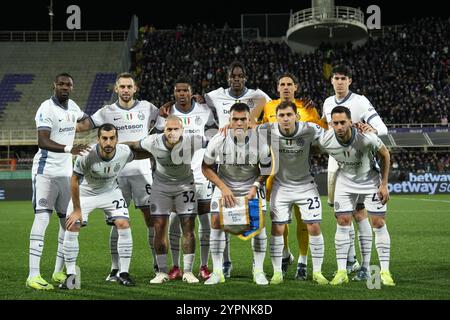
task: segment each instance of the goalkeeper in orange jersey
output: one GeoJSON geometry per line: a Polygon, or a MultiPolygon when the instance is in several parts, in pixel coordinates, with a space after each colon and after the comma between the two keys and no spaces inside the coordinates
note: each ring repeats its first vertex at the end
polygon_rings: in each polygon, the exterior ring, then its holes
{"type": "MultiPolygon", "coordinates": [[[[284,73],[277,77],[277,88],[280,98],[266,103],[257,103],[251,112],[251,121],[253,125],[256,125],[262,114],[262,123],[277,121],[276,112],[276,108],[282,101],[290,101],[295,102],[297,108],[297,112],[300,121],[309,122],[314,122],[322,127],[327,128],[326,122],[320,119],[317,109],[313,106],[311,101],[307,101],[304,99],[296,99],[295,94],[298,89],[298,80],[292,73],[284,73]]],[[[297,222],[297,239],[299,247],[299,255],[296,276],[294,277],[298,280],[307,280],[307,261],[309,238],[306,225],[301,219],[299,208],[294,205],[294,211],[297,222]]],[[[294,257],[290,251],[288,239],[289,230],[285,227],[284,236],[284,244],[282,264],[283,275],[285,275],[290,264],[292,264],[294,257]]],[[[271,176],[267,181],[266,187],[267,189],[267,200],[270,200],[270,193],[273,176],[271,176]]]]}

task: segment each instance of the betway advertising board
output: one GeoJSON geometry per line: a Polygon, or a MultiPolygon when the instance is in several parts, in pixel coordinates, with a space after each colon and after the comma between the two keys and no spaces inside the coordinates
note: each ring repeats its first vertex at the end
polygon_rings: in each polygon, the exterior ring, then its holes
{"type": "Polygon", "coordinates": [[[421,174],[415,173],[410,173],[406,176],[407,180],[405,181],[393,181],[388,185],[388,189],[391,194],[426,194],[430,195],[437,194],[450,194],[450,173],[425,173],[421,174]]]}

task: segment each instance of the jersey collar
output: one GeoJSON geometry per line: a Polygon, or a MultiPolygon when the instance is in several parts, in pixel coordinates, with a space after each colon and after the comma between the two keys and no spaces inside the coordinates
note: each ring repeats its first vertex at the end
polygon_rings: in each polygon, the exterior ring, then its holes
{"type": "Polygon", "coordinates": [[[180,109],[176,103],[174,105],[174,109],[175,109],[179,112],[183,114],[189,114],[195,107],[195,103],[197,102],[193,101],[192,100],[191,107],[188,111],[184,112],[181,108],[180,109]]]}
{"type": "Polygon", "coordinates": [[[290,135],[284,135],[281,130],[279,124],[280,123],[277,123],[278,127],[278,130],[282,137],[289,138],[290,138],[294,137],[297,133],[299,129],[299,123],[297,122],[295,122],[295,127],[294,132],[290,135]]]}
{"type": "Polygon", "coordinates": [[[66,107],[59,102],[59,100],[55,97],[57,96],[51,96],[51,100],[52,100],[54,104],[63,109],[67,111],[68,110],[68,106],[69,100],[67,102],[67,107],[66,107]]]}
{"type": "Polygon", "coordinates": [[[350,141],[346,144],[342,143],[340,139],[337,136],[335,132],[336,139],[340,145],[346,147],[350,146],[353,142],[355,138],[356,134],[356,128],[352,128],[352,133],[350,141]]]}
{"type": "Polygon", "coordinates": [[[140,100],[135,100],[134,104],[128,109],[126,108],[122,108],[124,107],[120,106],[118,99],[115,103],[116,106],[121,109],[127,111],[129,111],[138,105],[139,101],[140,100]]]}
{"type": "Polygon", "coordinates": [[[349,92],[343,100],[339,102],[336,98],[336,94],[334,97],[334,100],[336,104],[337,105],[341,105],[347,101],[350,97],[352,95],[352,91],[349,90],[349,92]]]}
{"type": "Polygon", "coordinates": [[[241,95],[236,97],[237,96],[234,96],[231,92],[231,88],[229,88],[227,89],[228,93],[229,96],[235,99],[239,99],[243,97],[248,91],[248,88],[246,87],[245,86],[241,95]]]}

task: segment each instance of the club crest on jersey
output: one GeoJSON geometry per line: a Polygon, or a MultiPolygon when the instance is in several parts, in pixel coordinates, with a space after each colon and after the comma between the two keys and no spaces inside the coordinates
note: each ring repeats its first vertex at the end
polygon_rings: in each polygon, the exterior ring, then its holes
{"type": "Polygon", "coordinates": [[[145,116],[140,110],[138,114],[138,119],[142,121],[145,119],[145,116]]]}
{"type": "Polygon", "coordinates": [[[248,105],[250,109],[254,107],[254,103],[253,99],[249,99],[246,104],[248,105]]]}
{"type": "Polygon", "coordinates": [[[120,163],[117,163],[114,168],[114,172],[117,173],[120,169],[121,168],[120,163]]]}
{"type": "Polygon", "coordinates": [[[296,139],[296,143],[298,147],[299,145],[299,147],[304,146],[305,142],[303,138],[301,137],[300,137],[296,139]]]}
{"type": "Polygon", "coordinates": [[[199,126],[202,124],[202,121],[200,117],[198,115],[195,119],[195,124],[199,126]]]}

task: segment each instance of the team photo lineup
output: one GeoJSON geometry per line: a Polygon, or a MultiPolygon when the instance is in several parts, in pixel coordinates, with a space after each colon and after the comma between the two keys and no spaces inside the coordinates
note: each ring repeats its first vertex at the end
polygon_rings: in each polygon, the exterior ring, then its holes
{"type": "Polygon", "coordinates": [[[144,4],[133,4],[118,13],[111,9],[110,17],[97,22],[98,11],[82,1],[47,0],[43,20],[52,24],[50,33],[38,24],[0,24],[0,34],[0,155],[0,209],[3,233],[0,249],[3,288],[0,300],[174,300],[178,302],[254,300],[248,304],[309,300],[449,300],[450,129],[448,121],[450,102],[450,17],[430,9],[422,14],[407,12],[398,20],[387,1],[309,0],[301,3],[304,8],[284,13],[272,10],[262,14],[250,10],[224,9],[222,18],[191,15],[190,21],[175,9],[172,19],[146,14],[144,4]]]}
{"type": "Polygon", "coordinates": [[[371,277],[369,268],[373,241],[377,249],[382,285],[395,286],[389,267],[390,239],[385,220],[389,195],[387,188],[390,159],[389,152],[377,135],[387,134],[387,128],[367,98],[349,91],[352,75],[348,66],[334,66],[331,81],[336,94],[325,100],[324,115],[321,119],[316,108],[294,98],[299,81],[290,73],[281,74],[277,81],[280,99],[272,100],[263,91],[246,88],[246,68],[241,62],[232,62],[228,72],[229,88],[220,88],[202,96],[193,96],[190,80],[183,78],[177,79],[173,90],[175,101],[159,109],[149,102],[134,99],[137,88],[132,75],[128,73],[119,74],[114,87],[119,99],[114,104],[104,106],[91,116],[86,115],[69,97],[73,86],[73,78],[65,72],[55,77],[53,96],[42,103],[35,117],[40,148],[33,161],[33,203],[36,215],[30,234],[30,273],[26,283],[27,287],[39,290],[50,290],[55,287],[41,276],[39,268],[46,228],[53,210],[57,212],[60,222],[58,253],[52,280],[63,289],[75,289],[77,256],[80,250],[78,236],[82,226],[88,225],[89,214],[96,208],[103,209],[107,225],[111,225],[111,271],[106,280],[116,281],[125,286],[135,286],[129,270],[133,247],[128,208],[132,200],[143,213],[148,229],[149,245],[153,255],[155,276],[149,284],[159,284],[179,278],[188,283],[220,284],[231,276],[230,246],[223,215],[224,208],[235,208],[225,214],[249,217],[248,201],[257,198],[262,212],[266,211],[266,194],[270,201],[271,234],[267,235],[262,218],[251,238],[253,257],[253,280],[257,285],[280,284],[293,257],[284,243],[284,230],[292,220],[292,210],[296,207],[296,220],[304,225],[304,241],[310,245],[300,254],[296,279],[308,280],[307,251],[312,251],[312,281],[322,285],[340,285],[349,281],[348,273],[357,272],[351,280],[366,281],[371,277]],[[337,270],[331,282],[321,272],[324,251],[324,242],[320,227],[322,216],[322,202],[309,166],[313,147],[330,155],[328,177],[328,204],[334,208],[337,224],[335,237],[337,270]],[[98,139],[95,145],[73,145],[75,133],[96,129],[98,139]],[[362,257],[360,265],[354,250],[355,235],[352,216],[358,224],[362,257]],[[200,243],[201,265],[197,275],[193,273],[196,238],[200,243]],[[263,266],[268,246],[274,275],[268,281],[263,266]],[[171,251],[177,254],[171,269],[167,262],[169,233],[171,251]],[[126,118],[131,110],[136,115],[132,121],[126,118]],[[199,231],[195,236],[195,222],[198,215],[199,231]],[[208,266],[209,253],[212,258],[211,272],[208,266]],[[72,170],[72,155],[77,156],[72,170]],[[181,253],[183,258],[182,270],[179,262],[181,253]],[[155,161],[151,169],[150,156],[155,161]]]}

